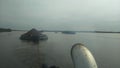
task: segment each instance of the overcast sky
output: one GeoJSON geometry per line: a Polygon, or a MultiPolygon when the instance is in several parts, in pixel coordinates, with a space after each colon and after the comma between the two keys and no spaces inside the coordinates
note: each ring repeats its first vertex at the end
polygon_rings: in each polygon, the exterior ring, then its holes
{"type": "Polygon", "coordinates": [[[35,28],[40,29],[63,30],[107,30],[120,31],[120,0],[0,0],[0,27],[3,27],[17,29],[28,29],[35,28]]]}

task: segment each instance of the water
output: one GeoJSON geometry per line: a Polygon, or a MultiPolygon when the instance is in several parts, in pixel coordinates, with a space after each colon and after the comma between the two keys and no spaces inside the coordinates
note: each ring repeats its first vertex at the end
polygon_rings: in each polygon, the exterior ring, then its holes
{"type": "Polygon", "coordinates": [[[42,41],[37,44],[31,42],[27,42],[19,40],[20,35],[24,33],[25,32],[15,31],[13,32],[8,32],[0,33],[0,68],[40,68],[41,64],[47,64],[48,66],[55,65],[60,67],[61,68],[73,68],[73,65],[70,54],[70,50],[73,44],[77,43],[81,43],[85,45],[93,54],[95,58],[98,65],[98,68],[120,68],[120,34],[116,34],[108,33],[110,34],[102,33],[78,33],[74,35],[65,34],[50,32],[48,32],[44,33],[48,35],[48,40],[46,41],[42,41]]]}

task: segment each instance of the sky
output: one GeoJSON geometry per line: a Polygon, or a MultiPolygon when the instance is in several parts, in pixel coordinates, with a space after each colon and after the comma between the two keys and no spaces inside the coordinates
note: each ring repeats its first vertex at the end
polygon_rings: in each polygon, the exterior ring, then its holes
{"type": "Polygon", "coordinates": [[[120,7],[120,0],[0,0],[0,27],[16,29],[29,29],[33,28],[47,30],[98,30],[115,31],[120,31],[120,7]]]}

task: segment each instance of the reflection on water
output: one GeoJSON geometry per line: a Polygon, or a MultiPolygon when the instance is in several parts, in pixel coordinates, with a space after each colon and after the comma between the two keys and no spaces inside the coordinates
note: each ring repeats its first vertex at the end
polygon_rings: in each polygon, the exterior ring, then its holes
{"type": "Polygon", "coordinates": [[[19,40],[20,35],[26,32],[14,31],[16,32],[8,32],[0,33],[0,68],[37,68],[41,67],[42,64],[46,64],[49,66],[55,65],[60,67],[61,68],[73,68],[73,63],[71,59],[70,52],[72,45],[76,43],[81,43],[83,44],[91,51],[95,58],[98,65],[98,68],[120,68],[120,48],[120,34],[116,34],[96,33],[76,33],[75,35],[71,35],[58,33],[51,33],[53,32],[44,33],[48,35],[48,40],[46,41],[41,41],[37,44],[30,42],[23,41],[19,40]]]}
{"type": "Polygon", "coordinates": [[[39,47],[40,49],[39,45],[33,44],[34,45],[30,45],[30,43],[27,43],[29,44],[23,47],[16,48],[15,53],[15,54],[19,60],[29,67],[30,68],[40,68],[43,62],[44,58],[43,59],[44,56],[41,52],[40,54],[40,50],[39,47]]]}

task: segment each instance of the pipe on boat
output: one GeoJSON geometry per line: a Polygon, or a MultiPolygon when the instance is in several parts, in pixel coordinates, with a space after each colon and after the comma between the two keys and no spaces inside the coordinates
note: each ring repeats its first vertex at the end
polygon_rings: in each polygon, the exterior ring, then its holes
{"type": "Polygon", "coordinates": [[[71,55],[73,62],[75,68],[98,68],[98,67],[94,58],[92,54],[83,44],[79,43],[78,43],[74,45],[73,46],[71,49],[71,55]]]}

